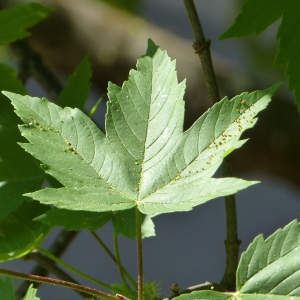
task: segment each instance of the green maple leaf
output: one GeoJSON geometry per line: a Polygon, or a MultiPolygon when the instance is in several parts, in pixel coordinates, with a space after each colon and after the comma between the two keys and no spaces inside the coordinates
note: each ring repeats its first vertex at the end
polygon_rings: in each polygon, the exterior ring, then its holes
{"type": "Polygon", "coordinates": [[[83,110],[85,104],[88,98],[90,90],[90,82],[92,75],[90,59],[86,56],[76,69],[73,74],[69,77],[67,82],[63,90],[59,95],[58,104],[62,107],[66,107],[66,106],[74,108],[76,107],[83,110]]]}
{"type": "Polygon", "coordinates": [[[201,291],[177,297],[175,298],[179,300],[193,300],[197,299],[206,300],[221,299],[244,300],[293,300],[300,299],[300,224],[295,220],[283,228],[278,230],[265,240],[262,235],[257,236],[242,255],[240,261],[237,272],[237,292],[231,294],[231,295],[208,291],[201,291]]]}
{"type": "Polygon", "coordinates": [[[15,300],[14,293],[14,288],[13,283],[11,278],[7,276],[8,277],[0,278],[0,299],[11,300],[15,300]]]}
{"type": "Polygon", "coordinates": [[[129,80],[124,83],[122,88],[110,83],[108,90],[109,99],[105,135],[81,110],[68,108],[63,109],[45,99],[34,98],[5,92],[6,96],[10,98],[18,114],[25,124],[20,127],[21,133],[30,143],[20,144],[23,148],[43,163],[45,171],[58,180],[65,187],[56,189],[48,188],[32,193],[25,194],[45,204],[53,204],[57,207],[73,210],[100,211],[122,210],[137,207],[142,213],[151,215],[165,212],[186,211],[213,198],[234,193],[255,183],[235,178],[225,178],[219,179],[211,178],[220,165],[225,155],[244,144],[239,138],[243,131],[253,126],[256,121],[255,117],[258,112],[266,107],[278,85],[264,91],[258,91],[250,94],[244,93],[234,98],[230,101],[226,98],[215,105],[196,121],[190,129],[183,133],[184,104],[183,95],[185,86],[184,82],[178,84],[174,62],[157,46],[150,39],[147,54],[138,60],[137,70],[131,70],[129,80]]]}
{"type": "Polygon", "coordinates": [[[25,3],[17,5],[11,8],[0,10],[0,26],[1,30],[0,35],[0,44],[6,44],[25,37],[29,35],[28,28],[31,27],[40,21],[48,16],[53,10],[47,7],[41,5],[37,3],[25,3]]]}
{"type": "Polygon", "coordinates": [[[288,1],[284,0],[247,0],[241,8],[241,12],[236,19],[235,22],[220,38],[221,39],[236,37],[241,37],[253,33],[258,34],[265,30],[269,26],[277,20],[282,17],[282,21],[277,34],[277,38],[279,41],[279,49],[275,61],[275,66],[286,64],[287,68],[286,72],[288,79],[290,91],[295,89],[296,103],[300,112],[300,62],[299,58],[300,46],[300,24],[299,20],[300,2],[296,0],[292,0],[288,1]]]}
{"type": "Polygon", "coordinates": [[[33,285],[30,285],[24,298],[21,299],[24,300],[40,300],[40,298],[36,296],[37,290],[38,289],[33,288],[33,285]]]}
{"type": "MultiPolygon", "coordinates": [[[[22,150],[17,144],[17,142],[25,141],[25,139],[21,137],[17,125],[19,121],[18,117],[15,114],[9,100],[1,94],[0,99],[0,135],[1,141],[0,148],[0,219],[8,215],[18,207],[26,198],[21,195],[27,192],[34,191],[40,188],[44,180],[44,173],[40,168],[35,159],[30,155],[22,150]]],[[[2,78],[0,85],[0,89],[8,90],[25,95],[27,92],[20,82],[16,77],[16,71],[7,66],[0,64],[0,78],[2,78]]]]}

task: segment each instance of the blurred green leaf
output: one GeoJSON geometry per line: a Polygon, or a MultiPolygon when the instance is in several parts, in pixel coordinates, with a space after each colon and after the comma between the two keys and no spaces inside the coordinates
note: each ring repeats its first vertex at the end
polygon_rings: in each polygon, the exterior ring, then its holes
{"type": "Polygon", "coordinates": [[[14,293],[14,288],[13,283],[10,277],[6,276],[8,277],[0,278],[0,299],[7,300],[15,300],[14,293]]]}
{"type": "MultiPolygon", "coordinates": [[[[26,198],[22,196],[24,193],[40,189],[44,179],[44,173],[35,159],[24,151],[16,142],[24,142],[25,140],[20,134],[17,124],[20,123],[20,120],[13,111],[13,107],[8,99],[1,94],[0,97],[0,137],[1,141],[0,146],[0,218],[5,216],[17,208],[26,198]]],[[[16,78],[16,71],[7,66],[0,64],[0,90],[10,90],[23,95],[27,93],[26,89],[22,86],[21,82],[16,78]]]]}
{"type": "Polygon", "coordinates": [[[0,44],[6,44],[25,37],[29,35],[27,29],[47,17],[49,13],[53,11],[52,9],[48,8],[37,3],[25,3],[16,5],[11,8],[0,10],[0,26],[1,30],[0,33],[0,44]]]}
{"type": "Polygon", "coordinates": [[[259,34],[261,32],[277,20],[282,17],[282,21],[277,34],[277,38],[279,41],[279,46],[274,65],[277,66],[285,64],[287,65],[286,72],[290,90],[295,90],[295,100],[300,113],[300,62],[299,58],[300,46],[300,37],[299,33],[300,29],[299,15],[300,7],[300,2],[297,0],[289,0],[291,1],[281,0],[272,1],[266,0],[248,0],[242,5],[240,13],[236,19],[234,24],[219,38],[224,39],[235,37],[241,37],[253,33],[259,34]]]}
{"type": "Polygon", "coordinates": [[[91,64],[87,55],[76,69],[74,73],[69,77],[67,82],[63,90],[59,95],[58,104],[62,107],[67,107],[78,108],[83,110],[85,104],[88,99],[89,94],[90,90],[90,82],[92,75],[91,68],[91,64]]]}
{"type": "Polygon", "coordinates": [[[48,206],[42,205],[34,201],[26,202],[19,206],[19,208],[4,218],[0,220],[0,261],[5,261],[20,257],[25,255],[33,249],[39,246],[49,231],[49,227],[39,222],[31,221],[36,217],[44,213],[49,209],[48,206]]]}
{"type": "Polygon", "coordinates": [[[24,300],[41,300],[39,299],[41,298],[37,297],[36,296],[37,289],[33,288],[33,285],[29,285],[31,286],[29,287],[27,292],[24,298],[21,299],[24,300]]]}

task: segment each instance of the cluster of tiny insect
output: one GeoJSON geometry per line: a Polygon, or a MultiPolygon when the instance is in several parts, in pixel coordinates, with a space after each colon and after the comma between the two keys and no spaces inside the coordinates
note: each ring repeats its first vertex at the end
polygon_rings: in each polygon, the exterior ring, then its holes
{"type": "Polygon", "coordinates": [[[67,152],[70,151],[74,154],[78,154],[77,153],[76,149],[74,149],[69,141],[66,141],[66,142],[68,146],[68,148],[63,151],[67,152]]]}
{"type": "MultiPolygon", "coordinates": [[[[27,125],[28,124],[24,124],[28,126],[26,127],[33,127],[38,126],[40,130],[40,131],[44,132],[47,131],[44,127],[35,120],[31,117],[33,116],[29,116],[29,117],[31,120],[31,122],[27,125]]],[[[78,154],[77,153],[76,149],[74,149],[69,141],[66,141],[68,148],[63,150],[66,151],[64,152],[70,151],[74,154],[78,154]]],[[[60,134],[61,133],[57,130],[55,130],[55,134],[56,132],[59,136],[60,134]]],[[[49,130],[54,131],[50,126],[48,129],[49,130]]],[[[30,131],[29,134],[32,135],[34,134],[30,131]]],[[[64,121],[60,120],[61,123],[64,123],[62,122],[64,121]]]]}

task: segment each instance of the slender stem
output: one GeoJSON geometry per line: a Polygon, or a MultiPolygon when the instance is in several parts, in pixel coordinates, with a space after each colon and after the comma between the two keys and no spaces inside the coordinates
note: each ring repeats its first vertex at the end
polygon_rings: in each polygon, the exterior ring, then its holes
{"type": "MultiPolygon", "coordinates": [[[[208,90],[209,98],[212,104],[214,104],[220,100],[220,96],[212,62],[210,50],[210,41],[206,39],[202,29],[201,23],[193,0],[183,0],[186,8],[195,39],[195,42],[193,46],[200,59],[204,73],[206,85],[208,90]]],[[[237,219],[235,197],[233,194],[225,197],[226,214],[227,238],[225,242],[226,248],[226,266],[224,275],[221,282],[228,290],[234,290],[235,288],[236,269],[238,264],[239,247],[240,243],[238,239],[238,234],[237,219]]],[[[232,174],[228,157],[225,157],[222,168],[222,173],[223,177],[232,177],[232,174]]]]}
{"type": "Polygon", "coordinates": [[[143,260],[142,243],[142,239],[141,226],[142,222],[141,218],[141,214],[137,207],[136,208],[136,231],[137,245],[138,265],[138,300],[143,300],[144,277],[143,272],[143,260]]]}
{"type": "MultiPolygon", "coordinates": [[[[52,260],[38,252],[33,251],[26,255],[26,259],[27,257],[30,259],[35,261],[41,267],[45,269],[46,273],[51,273],[58,277],[60,279],[77,284],[79,284],[76,280],[64,271],[57,266],[56,267],[56,263],[52,261],[52,260]]],[[[88,295],[79,291],[76,291],[85,299],[88,295]]],[[[46,275],[42,276],[45,277],[46,275]]],[[[24,295],[26,292],[25,290],[24,295]]],[[[16,298],[19,299],[19,298],[20,297],[16,298]]]]}
{"type": "MultiPolygon", "coordinates": [[[[104,250],[108,255],[114,262],[117,266],[117,260],[113,253],[112,253],[102,240],[95,232],[96,231],[90,231],[93,236],[100,245],[102,246],[104,250]]],[[[137,289],[137,284],[136,282],[124,267],[121,265],[122,270],[125,275],[132,285],[137,289]]]]}
{"type": "Polygon", "coordinates": [[[212,104],[214,104],[220,100],[220,96],[217,83],[215,74],[212,62],[210,50],[210,41],[206,40],[195,5],[193,0],[183,0],[185,5],[185,6],[194,35],[195,41],[193,46],[200,59],[202,66],[205,78],[206,85],[208,92],[209,98],[212,104]]]}
{"type": "Polygon", "coordinates": [[[112,288],[111,286],[92,277],[79,270],[64,262],[60,259],[56,257],[52,254],[46,250],[39,247],[38,250],[40,252],[52,260],[61,265],[72,272],[97,284],[105,288],[112,290],[112,288]]]}
{"type": "MultiPolygon", "coordinates": [[[[226,266],[225,271],[223,277],[221,281],[221,285],[225,286],[229,291],[234,291],[236,288],[236,271],[238,266],[239,256],[239,249],[241,242],[238,238],[238,228],[237,217],[235,195],[229,195],[225,197],[226,221],[227,235],[225,243],[226,255],[226,266]]],[[[225,178],[225,176],[229,177],[232,176],[231,167],[229,157],[225,157],[225,158],[222,164],[222,173],[225,178]]]]}
{"type": "Polygon", "coordinates": [[[36,282],[51,284],[69,288],[80,291],[86,293],[90,295],[97,296],[101,297],[105,299],[117,300],[118,298],[114,296],[105,293],[88,287],[73,283],[57,279],[56,279],[45,277],[29,274],[3,269],[0,269],[0,274],[11,276],[17,278],[23,279],[36,282]]]}
{"type": "Polygon", "coordinates": [[[124,276],[124,273],[123,273],[121,261],[119,248],[118,239],[118,234],[114,229],[114,245],[116,260],[117,264],[120,274],[123,285],[129,287],[124,276]]]}
{"type": "MultiPolygon", "coordinates": [[[[77,236],[78,232],[74,231],[68,231],[62,230],[58,235],[55,240],[51,245],[48,251],[57,257],[60,257],[65,251],[75,238],[77,236]]],[[[30,284],[28,281],[24,281],[17,290],[15,294],[16,294],[16,299],[23,297],[26,293],[28,289],[30,284]]],[[[48,272],[46,269],[41,267],[42,266],[37,265],[32,269],[31,274],[43,276],[47,276],[48,272]]],[[[40,284],[36,282],[35,287],[36,287],[40,284]]]]}

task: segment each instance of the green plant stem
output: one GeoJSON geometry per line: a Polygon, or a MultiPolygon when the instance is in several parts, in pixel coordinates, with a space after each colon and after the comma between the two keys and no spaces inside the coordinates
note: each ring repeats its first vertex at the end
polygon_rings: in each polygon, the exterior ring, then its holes
{"type": "MultiPolygon", "coordinates": [[[[27,257],[30,259],[35,261],[40,267],[44,268],[47,272],[47,273],[51,273],[55,275],[58,278],[64,281],[71,282],[77,284],[79,284],[76,280],[64,271],[57,266],[56,267],[56,263],[52,261],[52,260],[38,252],[33,251],[26,255],[26,259],[27,257]]],[[[88,298],[86,297],[90,296],[85,293],[78,291],[77,291],[83,298],[88,298]]],[[[25,296],[25,294],[27,290],[23,292],[25,296]]],[[[46,278],[46,275],[42,276],[46,278]]],[[[15,297],[18,299],[21,297],[15,297]]],[[[27,282],[29,281],[24,281],[27,282]]]]}
{"type": "Polygon", "coordinates": [[[114,300],[119,299],[116,297],[97,290],[88,287],[73,283],[57,279],[56,279],[45,277],[29,274],[3,269],[0,269],[0,274],[6,275],[17,278],[31,281],[43,283],[56,285],[76,290],[89,294],[89,295],[98,296],[105,299],[109,299],[114,300]]]}
{"type": "Polygon", "coordinates": [[[136,206],[136,232],[137,246],[138,266],[138,300],[143,300],[144,279],[143,270],[143,260],[142,243],[142,239],[141,226],[142,222],[141,218],[141,214],[138,208],[136,206]]]}
{"type": "MultiPolygon", "coordinates": [[[[206,40],[196,8],[193,0],[183,0],[185,5],[185,6],[194,35],[195,41],[193,46],[200,59],[202,66],[209,97],[212,104],[214,104],[220,100],[220,96],[211,57],[210,48],[210,41],[206,40]]],[[[238,238],[237,216],[236,211],[236,204],[234,194],[229,196],[225,196],[226,218],[227,234],[227,238],[225,242],[226,247],[226,266],[224,275],[220,283],[229,290],[234,290],[236,282],[236,269],[238,264],[238,260],[240,240],[238,238]]],[[[222,173],[223,177],[232,177],[232,174],[228,157],[225,157],[222,166],[222,173]]]]}
{"type": "MultiPolygon", "coordinates": [[[[95,232],[96,231],[90,231],[93,236],[100,245],[102,246],[104,250],[114,262],[116,264],[117,264],[117,260],[115,256],[114,255],[105,244],[101,239],[95,232]]],[[[137,283],[123,266],[121,265],[123,272],[132,285],[137,289],[137,283]]]]}
{"type": "MultiPolygon", "coordinates": [[[[62,255],[68,247],[76,237],[78,233],[79,232],[73,231],[68,231],[62,230],[58,235],[55,240],[51,245],[48,250],[52,254],[57,257],[61,257],[62,255]]],[[[30,284],[28,281],[24,281],[17,290],[15,294],[17,299],[24,297],[28,289],[30,284]]],[[[37,265],[32,269],[30,273],[36,275],[44,276],[44,277],[48,275],[48,270],[47,270],[39,265],[37,265]]],[[[40,283],[37,283],[33,286],[37,287],[40,283]]],[[[58,276],[58,278],[65,280],[65,279],[58,276]]]]}
{"type": "Polygon", "coordinates": [[[38,250],[40,252],[52,260],[61,265],[72,272],[84,278],[101,286],[110,290],[113,290],[110,285],[104,283],[90,276],[79,270],[64,262],[60,259],[56,257],[52,254],[46,250],[39,247],[38,250]]]}
{"type": "Polygon", "coordinates": [[[124,276],[124,275],[121,262],[119,247],[118,240],[118,234],[114,229],[114,246],[116,261],[119,271],[123,285],[129,287],[124,276]]]}

